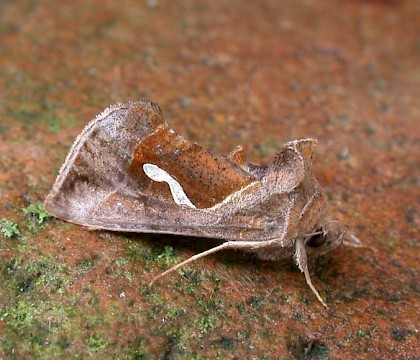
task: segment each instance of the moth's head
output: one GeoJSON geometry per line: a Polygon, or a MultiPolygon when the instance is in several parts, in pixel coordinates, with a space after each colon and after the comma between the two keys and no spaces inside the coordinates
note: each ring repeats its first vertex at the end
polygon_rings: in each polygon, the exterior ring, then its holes
{"type": "Polygon", "coordinates": [[[344,236],[346,232],[338,221],[329,219],[321,225],[319,225],[315,231],[305,235],[306,240],[305,241],[306,249],[309,256],[314,255],[322,255],[330,251],[341,244],[343,241],[344,236]]]}

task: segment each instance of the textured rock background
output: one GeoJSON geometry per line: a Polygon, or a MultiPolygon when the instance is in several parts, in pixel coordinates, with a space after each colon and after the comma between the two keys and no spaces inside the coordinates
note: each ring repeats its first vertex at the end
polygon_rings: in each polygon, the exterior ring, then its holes
{"type": "Polygon", "coordinates": [[[164,359],[181,358],[296,359],[418,359],[419,289],[419,193],[420,45],[419,39],[420,5],[418,1],[193,1],[80,1],[0,1],[0,217],[3,233],[0,237],[0,359],[43,358],[73,358],[164,359]],[[38,205],[44,200],[75,136],[92,117],[113,102],[146,97],[161,104],[166,119],[178,133],[220,153],[227,153],[238,144],[245,146],[253,163],[268,162],[283,142],[302,137],[315,137],[320,141],[314,169],[330,198],[331,206],[348,228],[360,237],[367,248],[340,248],[311,264],[312,279],[332,309],[328,312],[318,303],[293,263],[267,263],[238,252],[224,252],[197,262],[179,274],[167,278],[150,291],[144,284],[170,265],[217,244],[212,241],[171,236],[116,234],[90,231],[47,217],[38,205]]]}

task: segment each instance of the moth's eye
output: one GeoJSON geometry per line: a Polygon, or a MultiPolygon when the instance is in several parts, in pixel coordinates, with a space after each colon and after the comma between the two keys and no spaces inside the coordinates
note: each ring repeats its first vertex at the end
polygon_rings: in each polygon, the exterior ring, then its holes
{"type": "Polygon", "coordinates": [[[307,246],[314,248],[317,248],[321,246],[325,243],[327,239],[323,232],[323,229],[319,229],[316,231],[318,234],[311,236],[311,237],[307,243],[307,246]]]}

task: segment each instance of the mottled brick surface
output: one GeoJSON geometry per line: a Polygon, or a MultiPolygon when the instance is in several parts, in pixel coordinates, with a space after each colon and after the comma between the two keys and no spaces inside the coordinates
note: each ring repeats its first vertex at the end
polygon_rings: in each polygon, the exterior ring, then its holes
{"type": "Polygon", "coordinates": [[[0,238],[0,359],[65,358],[172,359],[176,358],[299,359],[419,359],[418,345],[419,303],[419,202],[420,44],[419,40],[420,6],[418,1],[163,1],[83,1],[0,1],[0,219],[17,223],[22,236],[0,238]],[[217,244],[213,241],[170,236],[113,234],[91,231],[49,218],[39,225],[37,215],[25,215],[22,209],[43,201],[72,142],[88,120],[111,103],[144,97],[159,103],[170,126],[185,137],[225,155],[239,143],[246,148],[252,163],[268,162],[283,142],[309,136],[320,140],[314,170],[329,195],[332,208],[351,231],[361,238],[366,248],[340,248],[311,265],[312,279],[332,309],[327,313],[317,301],[293,263],[267,263],[237,252],[226,252],[202,260],[183,272],[169,277],[150,290],[144,284],[170,265],[217,244]]]}

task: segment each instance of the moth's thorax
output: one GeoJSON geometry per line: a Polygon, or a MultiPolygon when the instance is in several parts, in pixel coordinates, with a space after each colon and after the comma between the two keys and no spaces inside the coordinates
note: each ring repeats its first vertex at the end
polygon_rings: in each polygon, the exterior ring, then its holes
{"type": "MultiPolygon", "coordinates": [[[[300,182],[295,182],[296,186],[287,191],[279,190],[274,188],[272,179],[276,177],[269,172],[280,171],[274,168],[266,167],[250,166],[252,173],[257,176],[263,185],[262,193],[266,194],[265,198],[258,204],[259,213],[263,220],[267,230],[271,227],[272,236],[277,238],[277,242],[263,249],[255,251],[260,258],[268,260],[275,260],[291,256],[295,250],[295,243],[301,240],[305,243],[310,257],[321,255],[341,244],[343,232],[339,223],[331,219],[325,195],[312,173],[309,162],[304,162],[305,174],[301,177],[300,182]]],[[[288,180],[291,184],[293,181],[288,180]]],[[[281,174],[277,176],[285,176],[281,174]]]]}

